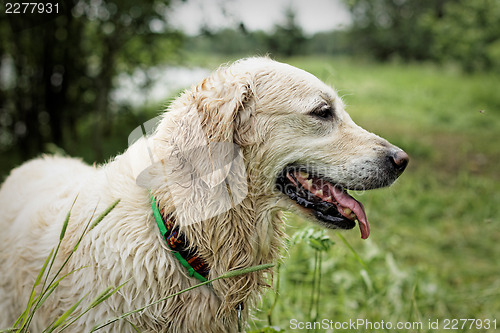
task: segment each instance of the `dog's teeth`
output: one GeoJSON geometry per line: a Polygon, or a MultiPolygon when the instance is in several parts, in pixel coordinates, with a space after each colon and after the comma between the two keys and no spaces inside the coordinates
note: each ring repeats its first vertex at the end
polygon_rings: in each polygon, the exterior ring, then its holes
{"type": "Polygon", "coordinates": [[[315,195],[319,197],[322,197],[323,195],[323,191],[321,190],[317,190],[319,191],[316,191],[315,195]]]}
{"type": "Polygon", "coordinates": [[[325,201],[330,202],[332,201],[332,197],[330,196],[328,196],[325,200],[325,201]]]}
{"type": "Polygon", "coordinates": [[[352,210],[348,208],[344,208],[343,210],[346,216],[350,216],[348,215],[352,213],[352,210]]]}
{"type": "Polygon", "coordinates": [[[312,181],[313,183],[312,179],[308,179],[306,182],[309,188],[313,187],[312,186],[312,181]]]}
{"type": "Polygon", "coordinates": [[[306,179],[309,178],[309,174],[308,173],[303,171],[299,171],[299,174],[301,177],[306,179]]]}

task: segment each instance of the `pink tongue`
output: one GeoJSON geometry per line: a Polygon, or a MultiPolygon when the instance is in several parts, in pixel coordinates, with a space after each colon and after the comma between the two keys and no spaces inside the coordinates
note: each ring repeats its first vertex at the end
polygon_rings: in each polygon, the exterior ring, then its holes
{"type": "Polygon", "coordinates": [[[370,225],[367,219],[365,211],[363,205],[352,197],[347,193],[338,189],[334,188],[329,184],[331,194],[332,192],[336,200],[341,206],[346,207],[352,210],[355,214],[358,220],[358,224],[361,232],[361,238],[366,240],[369,236],[370,232],[370,225]]]}
{"type": "MultiPolygon", "coordinates": [[[[339,189],[327,182],[323,182],[318,179],[314,179],[314,184],[309,184],[305,181],[308,179],[299,173],[296,175],[297,179],[301,184],[302,186],[315,195],[319,196],[317,190],[322,189],[324,194],[319,197],[326,201],[330,201],[325,199],[330,194],[340,206],[344,208],[348,208],[352,210],[356,216],[361,233],[361,239],[368,239],[370,232],[370,225],[367,219],[363,205],[352,197],[346,192],[339,189]]],[[[295,183],[292,177],[288,178],[294,183],[295,183]]]]}

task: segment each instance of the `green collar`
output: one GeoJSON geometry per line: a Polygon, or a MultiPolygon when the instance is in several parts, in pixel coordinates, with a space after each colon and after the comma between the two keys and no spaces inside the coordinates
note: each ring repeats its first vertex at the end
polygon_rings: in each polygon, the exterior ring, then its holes
{"type": "Polygon", "coordinates": [[[187,249],[184,238],[179,232],[179,228],[175,224],[175,217],[171,214],[162,214],[157,205],[155,198],[150,195],[151,206],[152,208],[156,223],[163,238],[174,255],[179,261],[188,271],[189,276],[193,277],[205,283],[208,280],[209,268],[207,263],[197,255],[196,251],[187,249]]]}

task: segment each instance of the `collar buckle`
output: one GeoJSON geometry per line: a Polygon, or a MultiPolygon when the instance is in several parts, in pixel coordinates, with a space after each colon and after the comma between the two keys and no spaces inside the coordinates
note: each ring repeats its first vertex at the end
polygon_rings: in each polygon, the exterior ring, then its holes
{"type": "Polygon", "coordinates": [[[242,316],[242,311],[243,307],[242,303],[239,303],[237,307],[237,311],[238,327],[238,332],[242,332],[242,323],[243,325],[242,316]]]}

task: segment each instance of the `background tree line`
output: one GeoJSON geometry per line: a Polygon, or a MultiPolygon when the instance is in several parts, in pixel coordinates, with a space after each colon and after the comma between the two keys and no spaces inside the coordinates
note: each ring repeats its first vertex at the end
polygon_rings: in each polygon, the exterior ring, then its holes
{"type": "Polygon", "coordinates": [[[0,86],[0,152],[17,151],[22,160],[46,150],[46,144],[51,143],[70,153],[77,154],[79,148],[77,123],[84,121],[89,122],[88,131],[92,133],[92,148],[98,160],[103,159],[102,142],[111,130],[113,105],[109,102],[115,77],[122,72],[130,72],[141,66],[151,66],[171,58],[182,41],[182,34],[166,28],[165,12],[171,5],[171,0],[147,0],[143,1],[123,0],[106,1],[102,0],[73,0],[59,2],[59,12],[50,14],[7,14],[2,10],[0,20],[0,62],[2,72],[0,86]]]}
{"type": "MultiPolygon", "coordinates": [[[[459,64],[466,71],[488,70],[500,72],[500,0],[343,0],[352,13],[353,25],[344,30],[317,33],[311,36],[304,33],[297,21],[293,7],[284,13],[282,22],[278,23],[269,31],[249,31],[242,22],[235,27],[216,30],[204,28],[198,36],[188,36],[171,28],[166,15],[175,0],[70,0],[61,2],[58,15],[7,15],[3,9],[0,14],[0,154],[10,157],[5,170],[18,162],[47,150],[48,143],[69,153],[100,161],[107,156],[105,145],[110,142],[113,131],[128,131],[125,127],[116,127],[113,115],[128,110],[112,103],[110,97],[118,74],[167,62],[178,63],[186,52],[201,54],[226,54],[242,56],[270,54],[277,57],[311,54],[341,55],[370,57],[382,61],[390,60],[452,62],[459,64]],[[92,152],[87,155],[81,152],[85,149],[92,152]],[[90,140],[81,140],[84,133],[90,140]]],[[[128,112],[132,128],[147,119],[147,115],[128,112]]]]}
{"type": "Polygon", "coordinates": [[[345,54],[355,56],[371,57],[380,61],[398,59],[406,61],[419,61],[454,62],[469,72],[480,70],[491,70],[500,71],[500,1],[496,0],[343,0],[352,14],[353,22],[348,29],[317,33],[311,36],[306,35],[298,23],[293,9],[288,9],[283,23],[275,25],[271,31],[248,31],[242,23],[237,28],[228,28],[213,32],[205,29],[201,35],[186,39],[186,44],[189,50],[230,54],[244,54],[250,52],[270,53],[276,56],[286,56],[310,54],[345,54]]]}
{"type": "Polygon", "coordinates": [[[398,57],[405,60],[429,60],[441,62],[454,61],[467,71],[484,70],[493,70],[500,71],[500,1],[496,0],[343,0],[348,6],[352,14],[354,23],[350,31],[356,52],[368,52],[379,60],[388,60],[394,57],[398,57]]]}

